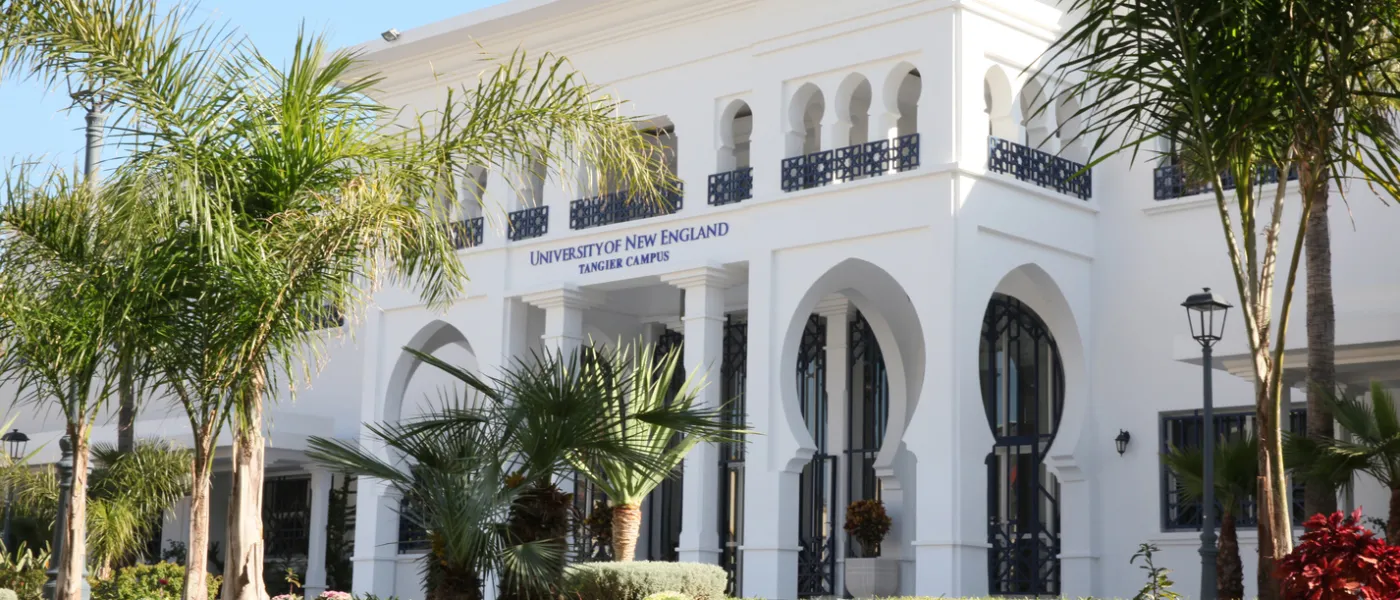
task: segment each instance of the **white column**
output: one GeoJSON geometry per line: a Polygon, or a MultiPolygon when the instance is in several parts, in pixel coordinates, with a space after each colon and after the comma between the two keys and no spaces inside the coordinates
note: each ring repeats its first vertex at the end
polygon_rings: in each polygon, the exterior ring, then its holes
{"type": "Polygon", "coordinates": [[[706,210],[708,205],[708,176],[715,172],[715,164],[711,161],[710,143],[714,135],[713,101],[684,107],[684,112],[676,113],[673,119],[675,124],[676,174],[684,185],[684,194],[682,212],[693,214],[706,210]]]}
{"type": "MultiPolygon", "coordinates": [[[[397,501],[383,482],[369,477],[362,477],[357,481],[356,504],[356,523],[353,559],[353,594],[358,595],[373,594],[383,598],[395,595],[395,568],[397,556],[397,501]]],[[[387,458],[387,452],[383,446],[364,425],[381,422],[387,418],[397,418],[398,415],[382,415],[383,392],[380,388],[378,376],[385,349],[380,347],[383,311],[371,308],[367,313],[360,345],[364,354],[363,361],[360,444],[381,458],[387,458]]]]}
{"type": "Polygon", "coordinates": [[[545,330],[542,339],[545,351],[561,353],[566,359],[583,345],[584,339],[582,331],[584,309],[601,303],[597,296],[573,287],[566,287],[522,296],[523,301],[546,311],[545,330]]]}
{"type": "MultiPolygon", "coordinates": [[[[729,275],[720,267],[708,266],[663,276],[664,281],[685,291],[684,337],[684,359],[686,371],[691,374],[700,373],[705,385],[698,391],[697,408],[714,409],[722,404],[720,375],[724,329],[724,290],[731,282],[729,275]]],[[[678,551],[680,561],[717,564],[719,553],[718,528],[719,482],[718,447],[711,442],[695,446],[685,459],[682,498],[682,526],[678,551]]]]}
{"type": "Polygon", "coordinates": [[[859,459],[845,453],[849,446],[848,431],[849,406],[853,400],[849,394],[849,346],[850,318],[853,308],[848,299],[840,296],[830,296],[816,307],[815,312],[826,319],[825,339],[826,389],[828,400],[826,443],[827,454],[838,457],[836,473],[837,483],[837,497],[831,499],[833,547],[837,562],[835,590],[844,590],[844,565],[847,539],[843,527],[846,507],[852,499],[848,497],[850,488],[848,479],[852,469],[851,461],[859,459]]]}
{"type": "Polygon", "coordinates": [[[307,565],[305,587],[305,598],[314,599],[326,590],[326,564],[328,515],[333,473],[323,468],[316,468],[311,471],[310,533],[307,557],[307,565]]]}

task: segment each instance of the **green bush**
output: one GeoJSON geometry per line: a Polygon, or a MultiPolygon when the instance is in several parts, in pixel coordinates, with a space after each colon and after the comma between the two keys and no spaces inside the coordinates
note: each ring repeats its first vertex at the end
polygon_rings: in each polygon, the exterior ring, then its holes
{"type": "Polygon", "coordinates": [[[43,587],[47,579],[45,567],[49,557],[47,551],[41,550],[37,552],[21,544],[15,553],[0,551],[0,588],[12,591],[19,600],[41,600],[43,587]]]}
{"type": "Polygon", "coordinates": [[[0,600],[17,600],[18,596],[14,591],[7,589],[0,588],[0,600]]]}
{"type": "Polygon", "coordinates": [[[570,566],[565,576],[565,589],[580,600],[644,600],[654,594],[668,592],[699,600],[724,600],[727,577],[720,566],[695,563],[647,562],[624,563],[590,563],[570,566]]]}
{"type": "MultiPolygon", "coordinates": [[[[151,565],[137,565],[119,570],[112,578],[105,580],[90,579],[92,600],[180,600],[183,590],[184,567],[173,563],[162,562],[151,565]]],[[[211,574],[208,579],[208,597],[212,600],[217,598],[221,583],[221,578],[211,574]]]]}

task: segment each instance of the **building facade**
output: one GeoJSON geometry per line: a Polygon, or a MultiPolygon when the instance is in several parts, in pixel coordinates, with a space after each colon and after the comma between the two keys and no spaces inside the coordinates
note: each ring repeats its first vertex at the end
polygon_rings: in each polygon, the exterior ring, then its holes
{"type": "MultiPolygon", "coordinates": [[[[471,284],[447,310],[429,310],[410,289],[383,289],[367,311],[328,331],[329,360],[315,378],[269,412],[269,469],[294,481],[281,494],[306,500],[305,560],[309,589],[326,586],[326,521],[333,490],[353,490],[353,591],[421,599],[419,536],[400,520],[394,494],[371,481],[348,482],[309,465],[303,454],[309,435],[361,438],[364,424],[410,418],[429,408],[451,381],[403,351],[409,347],[486,374],[529,352],[646,341],[682,346],[686,370],[705,373],[704,403],[729,405],[756,432],[743,445],[701,445],[686,461],[683,475],[647,500],[640,557],[722,564],[731,574],[736,595],[777,599],[844,594],[843,562],[861,551],[841,530],[845,505],[866,497],[882,499],[895,522],[881,555],[900,561],[900,592],[907,595],[1129,597],[1142,583],[1129,559],[1141,543],[1153,543],[1185,593],[1197,590],[1199,506],[1183,498],[1158,458],[1166,447],[1199,443],[1200,361],[1179,304],[1199,288],[1234,289],[1213,199],[1188,187],[1167,160],[1114,158],[1075,178],[1089,155],[1072,102],[1035,109],[1054,84],[1027,75],[1067,19],[1055,6],[1031,0],[514,0],[360,47],[370,66],[386,75],[378,97],[411,113],[433,110],[447,87],[471,83],[487,67],[481,52],[562,53],[590,80],[624,99],[667,150],[685,189],[665,208],[627,201],[627,190],[597,189],[588,173],[555,178],[528,164],[506,172],[484,170],[459,196],[457,233],[471,284]],[[1131,437],[1123,453],[1114,446],[1122,431],[1131,437]]],[[[1384,232],[1400,218],[1361,186],[1332,209],[1341,378],[1355,389],[1400,374],[1400,312],[1394,307],[1400,274],[1382,264],[1400,245],[1384,232]]],[[[1223,428],[1247,428],[1252,400],[1243,330],[1232,324],[1216,358],[1216,400],[1223,428]]],[[[177,409],[147,407],[137,428],[141,435],[189,440],[177,409]]],[[[1302,425],[1304,352],[1288,355],[1294,428],[1302,425]]],[[[1360,481],[1344,500],[1384,516],[1386,497],[1374,482],[1360,481]]],[[[40,442],[58,437],[51,414],[20,419],[40,442]]],[[[1255,536],[1241,532],[1249,588],[1255,536]]],[[[1301,300],[1294,312],[1293,348],[1303,348],[1301,300]]],[[[177,513],[164,529],[166,543],[185,536],[177,513]]]]}

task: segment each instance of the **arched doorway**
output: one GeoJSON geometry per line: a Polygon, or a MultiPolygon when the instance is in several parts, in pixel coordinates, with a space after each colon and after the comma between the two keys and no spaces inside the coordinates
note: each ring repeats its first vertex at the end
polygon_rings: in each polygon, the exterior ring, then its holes
{"type": "MultiPolygon", "coordinates": [[[[844,501],[846,505],[859,500],[881,500],[881,484],[876,473],[875,464],[885,438],[889,417],[889,383],[883,354],[869,322],[862,313],[856,311],[854,319],[850,320],[848,356],[849,389],[846,420],[847,426],[847,493],[844,501]]],[[[871,557],[876,555],[854,543],[847,536],[846,557],[871,557]]]]}
{"type": "MultiPolygon", "coordinates": [[[[741,597],[742,563],[740,548],[743,542],[744,507],[744,467],[746,455],[746,443],[742,439],[720,445],[719,526],[720,564],[728,574],[727,593],[732,597],[741,597]]],[[[733,314],[726,317],[721,375],[722,397],[726,402],[724,416],[726,424],[742,428],[747,422],[747,406],[745,395],[747,380],[747,321],[733,319],[733,314]]]]}
{"type": "Polygon", "coordinates": [[[981,384],[984,406],[995,442],[986,462],[988,470],[989,562],[990,591],[993,595],[1058,596],[1060,589],[1060,533],[1059,484],[1043,462],[1057,432],[1064,405],[1064,367],[1053,335],[1039,315],[1014,297],[994,293],[984,316],[979,352],[981,384]]]}

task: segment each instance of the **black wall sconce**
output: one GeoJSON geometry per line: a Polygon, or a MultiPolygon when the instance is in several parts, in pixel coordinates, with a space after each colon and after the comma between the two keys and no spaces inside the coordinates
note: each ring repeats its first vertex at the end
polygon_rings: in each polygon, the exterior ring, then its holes
{"type": "Polygon", "coordinates": [[[1120,432],[1115,439],[1116,448],[1118,453],[1120,456],[1124,454],[1131,439],[1130,433],[1125,430],[1120,430],[1120,432]]]}

